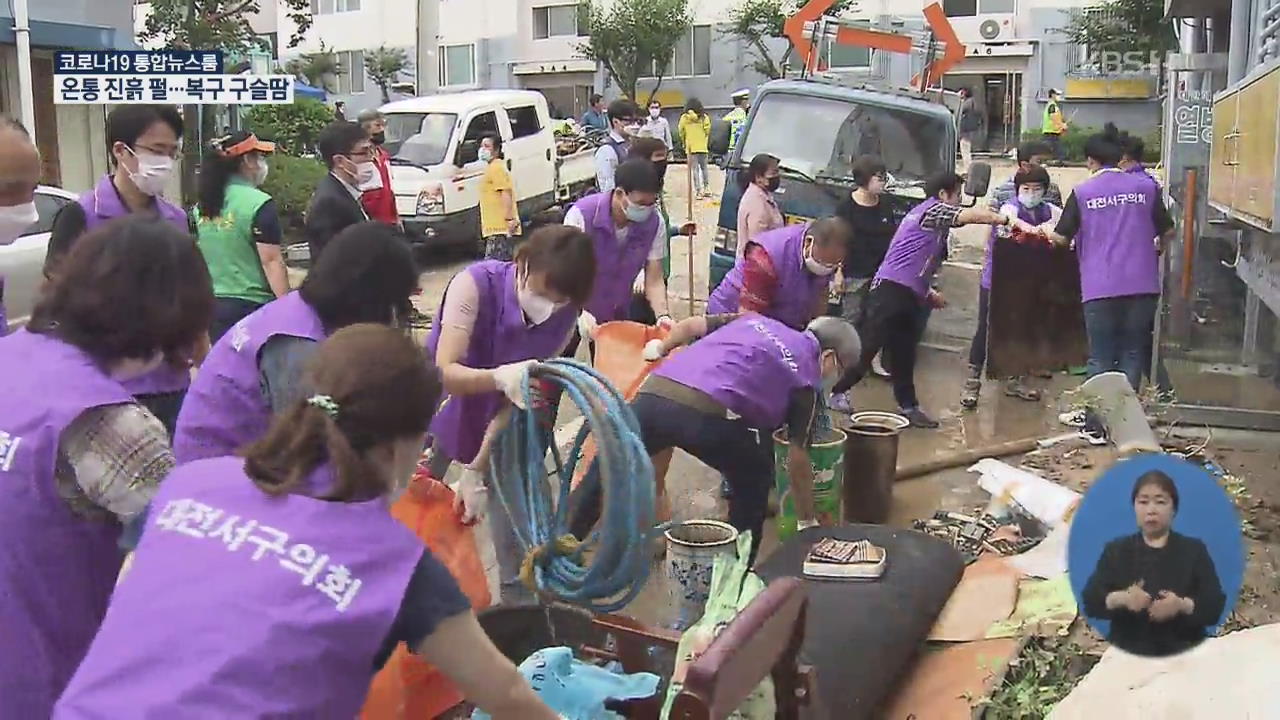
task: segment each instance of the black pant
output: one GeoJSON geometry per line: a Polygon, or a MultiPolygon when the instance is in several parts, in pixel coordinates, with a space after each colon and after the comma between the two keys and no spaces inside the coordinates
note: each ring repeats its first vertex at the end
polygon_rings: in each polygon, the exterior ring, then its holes
{"type": "Polygon", "coordinates": [[[177,418],[185,396],[185,390],[173,392],[139,395],[134,399],[159,419],[165,427],[171,439],[175,431],[177,418]]]}
{"type": "Polygon", "coordinates": [[[1043,133],[1043,140],[1051,149],[1055,161],[1062,162],[1064,159],[1061,141],[1061,135],[1053,133],[1043,133]]]}
{"type": "Polygon", "coordinates": [[[655,325],[657,322],[657,317],[651,305],[647,299],[643,294],[634,294],[628,310],[627,320],[642,323],[648,325],[655,325]]]}
{"type": "Polygon", "coordinates": [[[913,378],[918,346],[922,334],[922,325],[928,316],[922,312],[922,302],[912,289],[888,280],[878,283],[869,293],[863,315],[863,320],[858,329],[862,342],[862,354],[858,364],[846,377],[841,386],[856,385],[869,370],[873,359],[883,349],[887,351],[886,359],[889,363],[895,398],[903,410],[919,407],[913,378]]]}
{"type": "MultiPolygon", "coordinates": [[[[774,472],[774,456],[771,433],[767,430],[752,429],[742,420],[713,416],[664,397],[641,392],[630,405],[637,418],[646,449],[651,457],[672,448],[680,448],[722,474],[730,487],[728,522],[738,530],[752,532],[752,543],[749,561],[753,563],[760,544],[774,472]]],[[[580,539],[587,537],[600,515],[601,493],[599,483],[582,483],[575,491],[571,504],[570,529],[580,539]]]]}
{"type": "Polygon", "coordinates": [[[986,362],[988,334],[988,321],[990,289],[980,287],[978,310],[977,327],[972,342],[969,355],[969,365],[974,368],[983,368],[986,362]]]}
{"type": "Polygon", "coordinates": [[[209,331],[210,342],[215,343],[233,326],[242,319],[260,308],[263,304],[237,298],[217,297],[215,301],[214,312],[209,331]]]}

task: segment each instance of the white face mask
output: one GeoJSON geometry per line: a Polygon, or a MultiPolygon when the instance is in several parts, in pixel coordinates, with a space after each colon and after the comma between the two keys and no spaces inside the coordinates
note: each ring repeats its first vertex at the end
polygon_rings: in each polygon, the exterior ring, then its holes
{"type": "Polygon", "coordinates": [[[517,298],[520,306],[530,323],[537,325],[547,321],[555,311],[559,309],[560,305],[534,292],[527,287],[527,278],[520,281],[517,288],[517,298]]]}
{"type": "Polygon", "coordinates": [[[132,155],[136,158],[138,165],[137,171],[130,171],[128,175],[138,190],[149,196],[158,196],[162,194],[169,181],[174,169],[174,158],[150,153],[144,151],[140,153],[131,148],[127,148],[132,155]]]}
{"type": "Polygon", "coordinates": [[[269,167],[265,159],[260,159],[257,165],[253,167],[250,179],[254,186],[260,186],[264,183],[268,176],[269,171],[269,167]]]}
{"type": "Polygon", "coordinates": [[[1037,191],[1021,190],[1018,195],[1019,202],[1026,208],[1034,208],[1038,206],[1042,203],[1044,196],[1044,191],[1037,191]]]}
{"type": "Polygon", "coordinates": [[[660,117],[662,111],[658,108],[650,108],[649,114],[652,119],[656,119],[660,117]]]}
{"type": "Polygon", "coordinates": [[[34,201],[24,204],[4,207],[0,207],[0,245],[7,245],[14,241],[28,228],[37,222],[39,216],[34,201]]]}
{"type": "Polygon", "coordinates": [[[814,258],[812,251],[812,246],[807,250],[805,251],[804,258],[805,265],[808,270],[815,275],[822,276],[828,276],[834,274],[836,267],[825,265],[814,258]]]}
{"type": "Polygon", "coordinates": [[[484,163],[489,163],[493,158],[493,151],[486,147],[481,147],[478,151],[478,160],[484,163]]]}
{"type": "Polygon", "coordinates": [[[381,174],[378,171],[376,164],[371,161],[356,163],[356,189],[363,192],[380,189],[383,187],[381,174]]]}

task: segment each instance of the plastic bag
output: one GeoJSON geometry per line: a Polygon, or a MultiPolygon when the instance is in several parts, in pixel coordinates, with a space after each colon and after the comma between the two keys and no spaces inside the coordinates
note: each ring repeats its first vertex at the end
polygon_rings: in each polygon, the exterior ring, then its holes
{"type": "MultiPolygon", "coordinates": [[[[628,674],[613,671],[577,660],[570,647],[553,647],[536,651],[520,664],[519,670],[541,700],[564,720],[624,720],[624,716],[606,709],[605,705],[607,700],[628,700],[652,697],[657,691],[660,680],[658,676],[647,672],[628,674]]],[[[477,708],[471,716],[471,720],[491,720],[491,715],[477,708]]]]}
{"type": "MultiPolygon", "coordinates": [[[[477,612],[492,603],[487,580],[471,527],[463,526],[453,510],[454,492],[421,470],[414,477],[410,490],[391,507],[391,513],[423,540],[437,559],[449,569],[477,612]]],[[[433,718],[461,702],[464,696],[442,673],[409,651],[402,643],[394,652],[384,667],[374,678],[360,717],[364,720],[389,720],[433,718]]]]}
{"type": "MultiPolygon", "coordinates": [[[[718,555],[714,558],[710,593],[703,616],[682,635],[678,645],[676,663],[660,717],[668,718],[675,699],[681,691],[688,666],[709,647],[715,638],[765,587],[763,580],[748,569],[748,560],[751,544],[751,532],[741,532],[738,537],[736,556],[718,555]]],[[[766,677],[736,710],[728,716],[728,720],[773,720],[777,714],[774,689],[771,677],[766,677]]]]}

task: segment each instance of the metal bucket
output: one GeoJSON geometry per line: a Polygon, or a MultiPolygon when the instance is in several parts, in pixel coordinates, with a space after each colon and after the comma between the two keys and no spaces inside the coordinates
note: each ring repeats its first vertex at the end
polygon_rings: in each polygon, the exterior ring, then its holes
{"type": "Polygon", "coordinates": [[[900,415],[883,412],[859,412],[851,416],[844,447],[843,521],[851,523],[884,524],[888,519],[892,503],[892,490],[895,482],[899,439],[900,433],[909,426],[909,421],[900,415]]]}
{"type": "Polygon", "coordinates": [[[684,629],[701,617],[709,596],[715,557],[719,555],[732,556],[736,551],[738,531],[727,523],[711,520],[692,520],[674,525],[664,532],[667,543],[666,566],[668,584],[674,615],[673,627],[684,629]]]}
{"type": "MultiPolygon", "coordinates": [[[[833,429],[809,446],[809,455],[814,475],[813,488],[815,508],[819,520],[825,524],[834,524],[840,515],[841,495],[840,491],[844,470],[843,459],[846,436],[844,431],[833,429]]],[[[796,533],[797,516],[791,490],[787,459],[789,444],[785,436],[785,429],[774,432],[775,454],[775,480],[779,501],[777,528],[779,540],[784,541],[796,533]]]]}

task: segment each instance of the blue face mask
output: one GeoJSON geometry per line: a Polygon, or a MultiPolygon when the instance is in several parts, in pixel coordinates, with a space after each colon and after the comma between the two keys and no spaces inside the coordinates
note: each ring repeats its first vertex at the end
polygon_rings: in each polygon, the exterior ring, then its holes
{"type": "Polygon", "coordinates": [[[652,215],[654,211],[654,206],[643,206],[632,203],[628,199],[624,212],[629,222],[636,223],[646,222],[652,215]]]}

